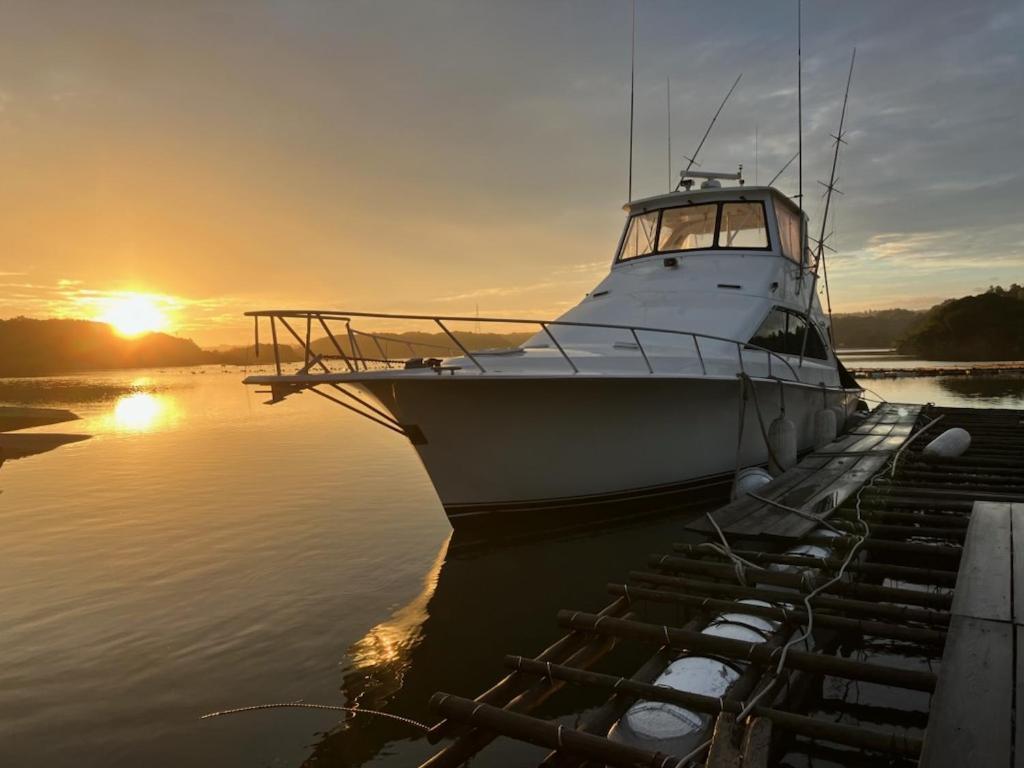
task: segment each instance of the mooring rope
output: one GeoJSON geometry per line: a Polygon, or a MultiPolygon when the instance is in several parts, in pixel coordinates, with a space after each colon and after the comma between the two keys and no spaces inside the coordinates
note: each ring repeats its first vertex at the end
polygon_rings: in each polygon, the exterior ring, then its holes
{"type": "Polygon", "coordinates": [[[710,542],[703,542],[699,546],[710,549],[729,559],[733,562],[738,580],[742,586],[747,586],[744,570],[748,567],[757,570],[764,570],[763,566],[748,560],[738,555],[733,551],[721,529],[710,513],[704,513],[708,520],[715,530],[721,541],[721,545],[710,542]]]}
{"type": "Polygon", "coordinates": [[[211,712],[201,716],[200,719],[205,719],[260,710],[290,708],[342,711],[357,714],[363,714],[381,717],[410,725],[425,731],[429,731],[430,727],[418,721],[402,716],[377,710],[356,707],[311,703],[306,703],[300,700],[292,702],[271,703],[247,706],[211,712]]]}
{"type": "Polygon", "coordinates": [[[761,410],[756,387],[748,374],[744,373],[739,373],[738,377],[742,383],[741,388],[745,388],[749,386],[749,390],[752,394],[756,413],[761,433],[766,446],[769,457],[774,464],[781,468],[782,466],[777,457],[769,439],[768,430],[765,425],[764,418],[761,410]]]}
{"type": "MultiPolygon", "coordinates": [[[[789,681],[783,674],[787,656],[791,648],[800,643],[805,643],[809,649],[809,640],[813,630],[814,615],[812,601],[819,595],[843,579],[846,571],[870,534],[870,525],[863,519],[861,507],[863,493],[885,475],[889,465],[894,465],[899,454],[890,457],[887,461],[873,477],[859,488],[855,496],[855,508],[856,522],[862,526],[863,533],[858,535],[834,577],[804,595],[802,601],[805,607],[807,618],[806,629],[800,634],[790,639],[779,651],[778,663],[759,692],[750,699],[736,716],[736,721],[741,721],[748,716],[762,698],[775,688],[780,681],[789,681]]],[[[713,739],[709,738],[675,763],[677,768],[684,768],[700,755],[710,746],[713,739]]],[[[914,440],[928,429],[937,420],[932,420],[914,432],[904,445],[914,440]]],[[[724,534],[718,533],[724,540],[724,534]]]]}

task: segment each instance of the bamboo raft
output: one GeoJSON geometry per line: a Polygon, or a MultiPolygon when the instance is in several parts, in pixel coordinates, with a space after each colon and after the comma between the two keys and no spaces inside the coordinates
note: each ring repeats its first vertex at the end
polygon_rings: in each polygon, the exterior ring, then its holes
{"type": "Polygon", "coordinates": [[[439,691],[430,704],[442,718],[427,735],[431,743],[446,742],[421,768],[457,767],[482,752],[499,736],[536,746],[540,766],[769,766],[788,753],[823,758],[840,765],[1024,765],[1024,652],[1024,532],[1024,411],[893,407],[877,409],[869,420],[764,488],[760,505],[745,499],[721,509],[733,554],[766,569],[743,572],[726,555],[700,544],[680,543],[650,557],[645,569],[631,571],[627,582],[607,584],[612,600],[598,612],[561,610],[555,620],[566,634],[534,657],[504,656],[507,675],[473,699],[439,691]],[[708,747],[692,761],[606,739],[610,727],[639,700],[680,705],[713,718],[708,747]],[[809,622],[800,595],[822,587],[813,604],[813,623],[826,640],[784,655],[786,689],[752,707],[745,706],[757,690],[772,684],[783,634],[759,644],[699,632],[716,613],[735,611],[771,619],[796,630],[809,622]],[[667,662],[691,652],[747,664],[741,676],[721,699],[652,684],[667,662]],[[807,512],[834,529],[855,531],[863,520],[870,528],[852,561],[779,553],[773,545],[803,535],[817,524],[807,512]],[[923,712],[863,704],[842,706],[822,698],[824,681],[848,681],[877,690],[903,690],[928,702],[923,712]],[[972,435],[971,449],[957,459],[925,459],[920,448],[953,425],[966,428],[972,435]],[[584,703],[575,721],[545,719],[538,710],[558,693],[584,703]],[[788,514],[777,500],[802,486],[807,497],[788,514]],[[851,648],[866,653],[881,646],[885,662],[851,658],[851,648]],[[781,565],[814,568],[801,574],[766,568],[781,565]],[[652,650],[639,668],[633,660],[644,646],[652,650]],[[737,602],[749,597],[765,601],[763,606],[737,602]],[[851,722],[837,722],[835,708],[851,722]]]}
{"type": "Polygon", "coordinates": [[[865,368],[853,366],[849,368],[851,375],[858,379],[878,379],[924,377],[946,377],[991,376],[1001,374],[1017,376],[1024,374],[1024,363],[992,363],[990,364],[956,365],[947,365],[939,367],[929,367],[925,366],[912,368],[908,367],[883,368],[879,367],[865,368]]]}

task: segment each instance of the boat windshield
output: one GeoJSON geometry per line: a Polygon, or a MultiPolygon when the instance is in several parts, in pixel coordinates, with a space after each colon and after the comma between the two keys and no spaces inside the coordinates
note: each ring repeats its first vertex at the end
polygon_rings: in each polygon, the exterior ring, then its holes
{"type": "Polygon", "coordinates": [[[759,201],[743,201],[694,204],[635,214],[629,220],[616,261],[624,261],[653,254],[697,250],[720,249],[768,250],[770,246],[764,204],[759,201]]]}

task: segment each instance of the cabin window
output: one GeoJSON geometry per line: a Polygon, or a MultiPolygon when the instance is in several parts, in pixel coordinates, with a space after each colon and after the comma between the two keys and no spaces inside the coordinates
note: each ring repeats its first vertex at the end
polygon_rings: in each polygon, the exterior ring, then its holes
{"type": "Polygon", "coordinates": [[[808,325],[804,316],[796,312],[777,307],[772,309],[748,344],[781,354],[799,356],[804,342],[805,331],[808,331],[804,357],[816,359],[827,359],[827,349],[818,331],[812,324],[808,330],[808,325]]]}
{"type": "Polygon", "coordinates": [[[759,201],[746,202],[725,202],[703,203],[657,210],[631,216],[616,260],[623,261],[656,253],[670,253],[683,251],[717,249],[770,250],[764,203],[759,201]]]}
{"type": "Polygon", "coordinates": [[[779,232],[783,255],[797,263],[801,263],[800,250],[800,243],[801,237],[799,216],[777,202],[776,207],[779,232]]]}
{"type": "Polygon", "coordinates": [[[702,204],[663,210],[658,245],[658,251],[679,251],[711,248],[714,244],[718,204],[702,204]]]}
{"type": "Polygon", "coordinates": [[[722,210],[718,246],[722,248],[751,248],[760,249],[769,247],[768,236],[763,205],[759,202],[739,202],[737,203],[723,203],[722,210]]]}
{"type": "Polygon", "coordinates": [[[631,217],[620,252],[620,259],[629,259],[654,253],[656,246],[656,237],[659,212],[653,211],[631,217]]]}

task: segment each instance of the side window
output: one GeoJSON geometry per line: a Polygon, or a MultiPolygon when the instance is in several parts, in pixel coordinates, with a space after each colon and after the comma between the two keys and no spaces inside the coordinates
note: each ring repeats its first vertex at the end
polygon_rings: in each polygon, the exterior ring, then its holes
{"type": "Polygon", "coordinates": [[[798,216],[784,207],[777,200],[775,206],[783,255],[795,262],[800,263],[800,225],[798,216]]]}
{"type": "Polygon", "coordinates": [[[794,312],[778,308],[773,308],[748,343],[780,354],[800,356],[806,330],[807,338],[804,356],[808,358],[827,359],[827,350],[816,328],[812,324],[809,329],[804,317],[794,312]]]}
{"type": "Polygon", "coordinates": [[[718,248],[743,248],[760,249],[769,247],[768,236],[763,205],[759,202],[742,202],[738,203],[726,203],[722,205],[721,225],[718,240],[718,248]]]}
{"type": "Polygon", "coordinates": [[[620,261],[650,254],[654,252],[656,247],[656,237],[659,211],[652,212],[631,216],[619,254],[620,261]]]}
{"type": "Polygon", "coordinates": [[[750,340],[749,344],[782,354],[790,354],[791,347],[789,334],[790,330],[789,326],[790,316],[788,312],[776,308],[771,310],[766,318],[750,340]]]}
{"type": "Polygon", "coordinates": [[[807,338],[805,352],[804,350],[805,357],[825,360],[828,358],[827,349],[817,328],[812,323],[807,338]]]}
{"type": "Polygon", "coordinates": [[[700,204],[690,206],[674,208],[664,210],[659,238],[658,251],[679,251],[712,248],[714,243],[718,204],[700,204]]]}

